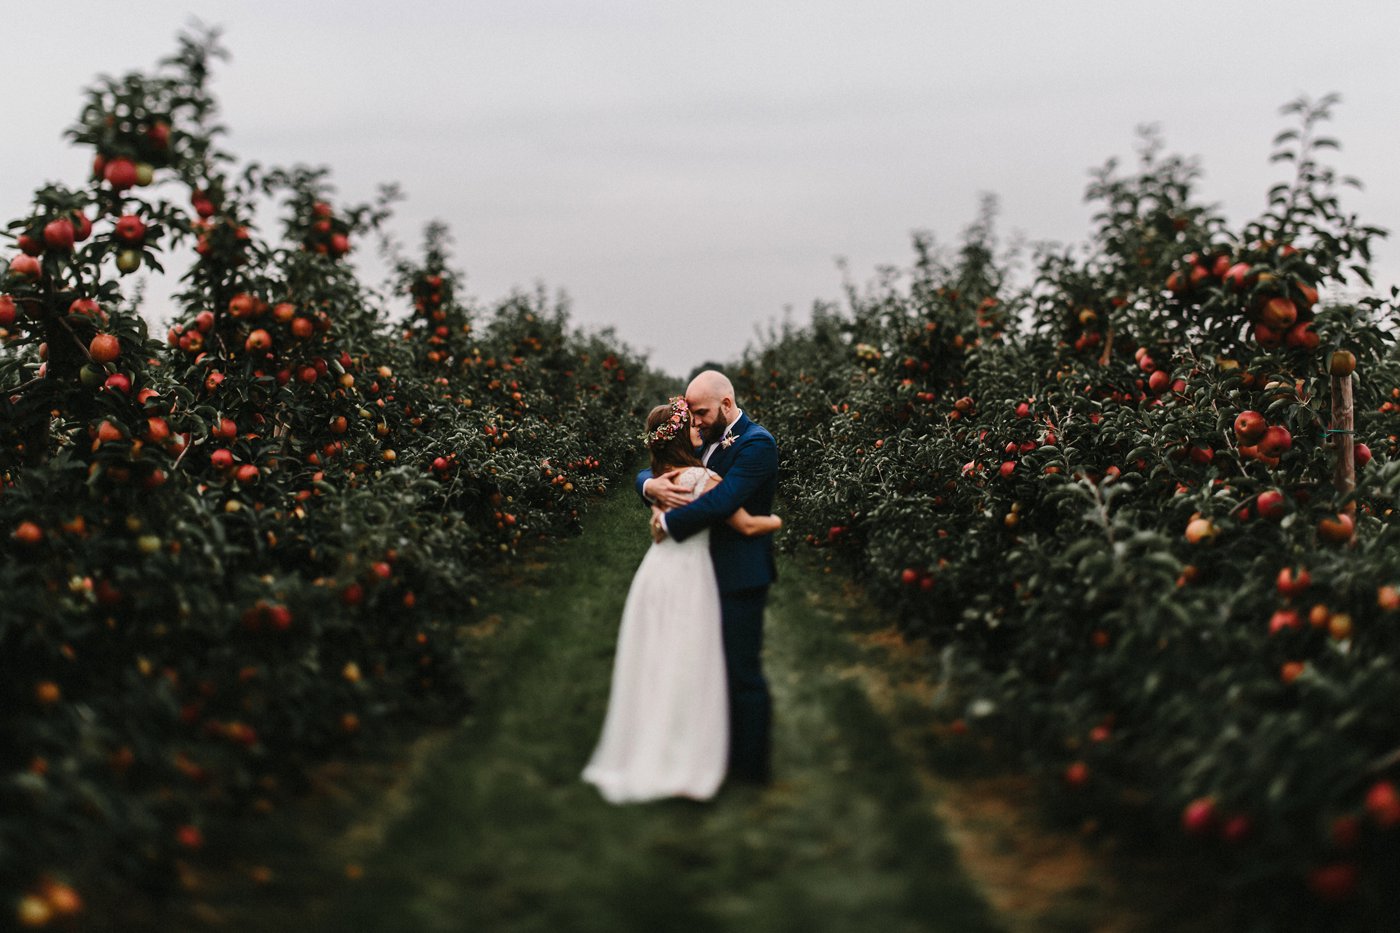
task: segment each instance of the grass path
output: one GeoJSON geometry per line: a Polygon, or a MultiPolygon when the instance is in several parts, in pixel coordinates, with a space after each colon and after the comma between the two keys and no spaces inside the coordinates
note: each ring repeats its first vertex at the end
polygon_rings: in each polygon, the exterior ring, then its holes
{"type": "Polygon", "coordinates": [[[917,777],[902,761],[860,687],[841,675],[844,648],[831,601],[807,590],[815,575],[789,573],[774,591],[768,619],[767,664],[775,695],[775,771],[778,781],[772,788],[728,787],[709,805],[677,800],[632,807],[611,807],[578,778],[602,723],[618,620],[626,588],[647,544],[642,512],[623,494],[596,509],[584,537],[560,545],[536,581],[501,593],[479,711],[425,767],[415,783],[414,804],[363,863],[364,875],[329,906],[317,929],[542,931],[787,930],[995,930],[922,801],[917,777]]]}
{"type": "MultiPolygon", "coordinates": [[[[785,563],[768,608],[765,660],[776,703],[773,787],[728,786],[708,805],[681,800],[613,807],[577,778],[597,738],[605,708],[616,630],[628,584],[646,546],[644,515],[624,492],[595,508],[584,536],[550,547],[542,563],[483,599],[492,614],[476,627],[478,704],[459,729],[420,742],[409,771],[380,765],[383,779],[329,785],[344,797],[328,808],[342,823],[322,822],[319,839],[292,821],[254,845],[279,851],[263,861],[256,890],[204,891],[202,921],[212,927],[315,933],[319,931],[550,931],[688,931],[941,931],[1118,929],[1088,916],[1103,907],[1072,904],[1068,918],[1007,897],[1019,876],[1004,838],[987,847],[969,798],[954,799],[948,782],[929,779],[925,670],[890,647],[889,629],[868,620],[870,608],[853,602],[835,579],[805,565],[785,563]],[[945,830],[945,819],[982,885],[969,882],[945,830]],[[999,871],[1011,876],[999,892],[985,882],[999,871]]],[[[1070,879],[1082,899],[1098,903],[1103,892],[1070,879]]]]}

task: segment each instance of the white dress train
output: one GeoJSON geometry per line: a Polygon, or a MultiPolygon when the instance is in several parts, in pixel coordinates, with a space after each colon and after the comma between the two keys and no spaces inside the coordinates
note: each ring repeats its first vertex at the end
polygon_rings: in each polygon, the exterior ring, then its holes
{"type": "MultiPolygon", "coordinates": [[[[668,539],[650,546],[631,583],[622,613],[607,711],[600,739],[582,776],[611,803],[629,803],[678,796],[704,800],[714,795],[724,778],[728,754],[728,703],[718,588],[709,552],[708,529],[680,542],[668,539]]],[[[711,471],[693,466],[677,479],[691,488],[691,499],[702,493],[711,471]]]]}

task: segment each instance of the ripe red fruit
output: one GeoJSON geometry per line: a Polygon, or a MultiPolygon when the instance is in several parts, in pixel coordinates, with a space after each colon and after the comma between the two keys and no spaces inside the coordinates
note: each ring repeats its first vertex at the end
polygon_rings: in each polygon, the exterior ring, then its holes
{"type": "Polygon", "coordinates": [[[1267,422],[1261,413],[1251,410],[1247,410],[1242,412],[1236,417],[1233,428],[1237,441],[1243,445],[1254,445],[1263,437],[1268,428],[1267,422]]]}
{"type": "Polygon", "coordinates": [[[100,306],[94,300],[86,298],[80,298],[73,301],[70,305],[68,311],[69,314],[82,314],[100,320],[105,320],[106,316],[101,310],[100,306]]]}
{"type": "Polygon", "coordinates": [[[1004,478],[1010,477],[1014,473],[1016,466],[1016,462],[1007,460],[1001,463],[999,470],[999,474],[1004,478]]]}
{"type": "Polygon", "coordinates": [[[1353,518],[1348,513],[1340,513],[1334,516],[1325,517],[1319,521],[1317,528],[1318,535],[1321,540],[1328,543],[1343,543],[1349,541],[1354,536],[1355,527],[1353,518]]]}
{"type": "Polygon", "coordinates": [[[252,464],[243,464],[238,466],[235,472],[235,479],[241,483],[248,484],[256,481],[259,476],[259,471],[258,467],[252,464]]]}
{"type": "Polygon", "coordinates": [[[71,215],[75,230],[74,238],[76,242],[82,242],[90,237],[92,230],[92,222],[80,211],[74,211],[71,215]]]}
{"type": "Polygon", "coordinates": [[[10,260],[9,269],[12,274],[22,278],[37,279],[41,273],[41,263],[33,256],[20,254],[10,260]]]}
{"type": "Polygon", "coordinates": [[[1150,375],[1148,381],[1148,387],[1151,392],[1155,394],[1160,394],[1166,390],[1170,385],[1171,379],[1170,375],[1164,370],[1155,370],[1150,375]]]}
{"type": "Polygon", "coordinates": [[[1076,788],[1081,787],[1088,781],[1089,775],[1089,768],[1083,761],[1075,761],[1066,767],[1064,774],[1064,781],[1068,786],[1076,788]]]}
{"type": "Polygon", "coordinates": [[[1277,457],[1291,448],[1291,433],[1284,427],[1275,425],[1268,428],[1257,444],[1260,454],[1269,457],[1277,457]]]}
{"type": "Polygon", "coordinates": [[[1361,443],[1356,443],[1353,448],[1354,454],[1354,463],[1357,468],[1364,467],[1372,458],[1372,453],[1368,445],[1361,443]]]}
{"type": "Polygon", "coordinates": [[[168,147],[170,134],[170,125],[163,121],[155,121],[147,130],[145,134],[146,138],[154,149],[163,150],[168,147]]]}
{"type": "Polygon", "coordinates": [[[1269,634],[1274,635],[1286,629],[1301,629],[1301,620],[1297,611],[1290,609],[1281,609],[1274,612],[1269,621],[1269,634]]]}
{"type": "Polygon", "coordinates": [[[1332,822],[1329,833],[1332,844],[1340,851],[1349,851],[1355,848],[1360,841],[1361,827],[1360,819],[1350,814],[1336,817],[1332,822]]]}
{"type": "Polygon", "coordinates": [[[234,463],[233,452],[226,448],[220,448],[213,451],[210,456],[211,465],[216,469],[223,470],[230,469],[234,463]]]}
{"type": "Polygon", "coordinates": [[[51,249],[63,252],[71,251],[75,241],[75,231],[73,223],[65,217],[48,222],[43,229],[43,237],[46,245],[51,249]]]}
{"type": "Polygon", "coordinates": [[[186,824],[181,826],[176,830],[175,839],[176,843],[184,849],[197,850],[204,846],[204,837],[201,830],[197,826],[186,824]]]}
{"type": "Polygon", "coordinates": [[[1245,288],[1251,273],[1251,267],[1248,263],[1240,262],[1229,267],[1223,277],[1227,285],[1237,290],[1241,290],[1245,288]]]}
{"type": "Polygon", "coordinates": [[[1312,869],[1307,876],[1307,887],[1319,898],[1326,901],[1339,902],[1349,900],[1354,896],[1357,884],[1357,867],[1351,863],[1334,863],[1312,869]]]}
{"type": "Polygon", "coordinates": [[[1256,508],[1260,517],[1273,521],[1280,520],[1286,512],[1286,501],[1282,492],[1275,489],[1269,489],[1260,493],[1256,499],[1256,508]]]}
{"type": "Polygon", "coordinates": [[[1319,347],[1320,339],[1311,320],[1297,323],[1286,332],[1284,341],[1286,345],[1310,351],[1319,347]]]}
{"type": "Polygon", "coordinates": [[[245,341],[245,349],[251,352],[269,349],[273,343],[270,334],[264,329],[259,328],[251,332],[245,341]]]}
{"type": "Polygon", "coordinates": [[[1261,322],[1254,326],[1254,337],[1261,346],[1267,348],[1275,348],[1282,345],[1283,337],[1283,331],[1273,328],[1261,322]]]}
{"type": "Polygon", "coordinates": [[[0,295],[0,327],[8,327],[12,326],[17,318],[17,307],[12,297],[8,295],[0,295]]]}
{"type": "Polygon", "coordinates": [[[124,394],[129,394],[131,389],[130,379],[124,373],[113,373],[104,381],[104,386],[109,389],[122,392],[124,394]]]}
{"type": "Polygon", "coordinates": [[[98,363],[103,364],[112,362],[120,357],[120,342],[115,335],[104,333],[99,333],[92,338],[89,345],[89,352],[93,360],[98,363]]]}
{"type": "Polygon", "coordinates": [[[18,543],[26,545],[35,545],[43,539],[43,532],[39,525],[32,521],[22,521],[16,528],[12,535],[18,543]]]}
{"type": "Polygon", "coordinates": [[[1400,793],[1395,784],[1387,780],[1381,780],[1372,785],[1365,797],[1365,810],[1378,827],[1387,829],[1400,825],[1400,793]]]}
{"type": "Polygon", "coordinates": [[[337,233],[332,235],[331,239],[330,250],[333,255],[338,256],[345,254],[350,248],[347,235],[341,233],[337,233]]]}
{"type": "Polygon", "coordinates": [[[1293,326],[1296,322],[1298,313],[1296,304],[1290,299],[1281,296],[1272,298],[1265,302],[1259,313],[1259,322],[1272,329],[1279,331],[1285,331],[1293,326]]]}
{"type": "Polygon", "coordinates": [[[1227,818],[1221,829],[1221,836],[1224,841],[1232,845],[1236,845],[1245,841],[1252,835],[1253,829],[1252,820],[1246,815],[1238,814],[1227,818]]]}
{"type": "Polygon", "coordinates": [[[908,585],[913,585],[917,583],[919,578],[918,572],[911,568],[907,568],[902,571],[900,579],[903,584],[908,585]]]}
{"type": "Polygon", "coordinates": [[[146,225],[140,218],[135,215],[128,214],[121,217],[116,222],[113,233],[114,237],[120,242],[129,246],[139,246],[144,240],[146,233],[146,225]]]}
{"type": "Polygon", "coordinates": [[[1209,797],[1202,797],[1192,801],[1184,808],[1181,819],[1183,829],[1188,835],[1199,837],[1209,834],[1216,826],[1217,814],[1215,801],[1209,797]]]}
{"type": "Polygon", "coordinates": [[[137,171],[135,163],[131,160],[126,158],[116,158],[107,163],[103,172],[103,177],[116,191],[124,190],[136,184],[137,180],[137,171]]]}
{"type": "Polygon", "coordinates": [[[1218,534],[1218,529],[1210,519],[1204,518],[1196,518],[1189,521],[1185,531],[1185,536],[1188,543],[1196,544],[1211,540],[1218,534]]]}
{"type": "Polygon", "coordinates": [[[358,583],[351,583],[342,590],[341,597],[342,603],[347,606],[352,606],[357,605],[363,600],[363,587],[358,583]]]}
{"type": "Polygon", "coordinates": [[[1277,577],[1276,583],[1278,591],[1282,596],[1290,598],[1301,596],[1309,588],[1311,581],[1310,573],[1304,568],[1296,568],[1286,567],[1281,569],[1277,577]]]}

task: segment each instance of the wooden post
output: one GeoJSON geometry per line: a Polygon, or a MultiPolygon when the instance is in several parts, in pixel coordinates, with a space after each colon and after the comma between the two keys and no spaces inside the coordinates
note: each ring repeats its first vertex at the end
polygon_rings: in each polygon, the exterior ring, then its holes
{"type": "Polygon", "coordinates": [[[1331,377],[1331,443],[1336,447],[1336,457],[1334,463],[1334,487],[1345,496],[1355,490],[1354,427],[1352,377],[1348,375],[1331,377]]]}

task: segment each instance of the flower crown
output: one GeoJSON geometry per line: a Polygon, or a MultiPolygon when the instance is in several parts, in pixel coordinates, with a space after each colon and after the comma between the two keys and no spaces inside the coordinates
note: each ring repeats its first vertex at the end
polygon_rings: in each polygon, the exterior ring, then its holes
{"type": "Polygon", "coordinates": [[[681,431],[687,429],[690,419],[690,415],[686,399],[682,396],[670,398],[670,405],[671,413],[669,419],[661,424],[654,430],[647,432],[643,437],[648,447],[656,447],[670,442],[675,439],[681,431]]]}

